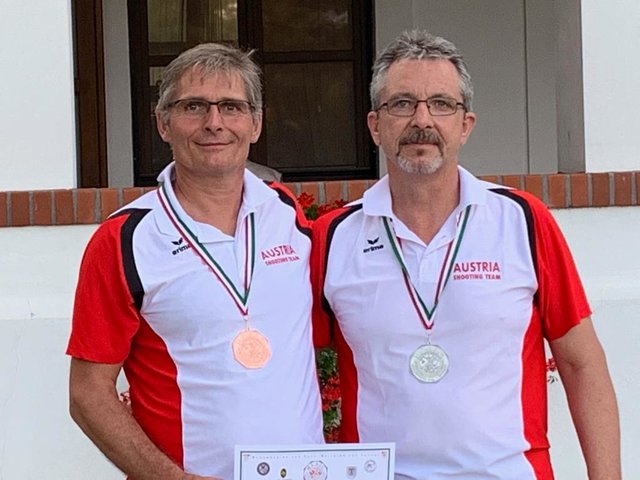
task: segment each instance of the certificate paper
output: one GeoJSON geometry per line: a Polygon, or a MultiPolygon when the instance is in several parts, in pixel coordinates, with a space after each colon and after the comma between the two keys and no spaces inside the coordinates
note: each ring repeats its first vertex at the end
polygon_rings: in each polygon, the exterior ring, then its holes
{"type": "Polygon", "coordinates": [[[395,443],[362,443],[360,444],[325,444],[278,446],[235,446],[234,480],[394,480],[395,443]]]}

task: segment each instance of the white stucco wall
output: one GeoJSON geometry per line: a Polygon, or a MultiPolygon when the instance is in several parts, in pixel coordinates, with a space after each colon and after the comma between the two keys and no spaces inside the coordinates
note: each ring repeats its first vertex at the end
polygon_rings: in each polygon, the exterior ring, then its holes
{"type": "Polygon", "coordinates": [[[26,2],[6,0],[0,0],[0,103],[2,110],[0,121],[0,190],[22,190],[75,187],[76,183],[73,62],[70,0],[31,0],[26,2]]]}
{"type": "Polygon", "coordinates": [[[0,275],[0,321],[6,320],[25,319],[39,320],[50,318],[69,318],[71,311],[71,305],[81,257],[87,243],[96,226],[83,226],[0,228],[0,275]],[[42,245],[46,237],[46,250],[42,245]]]}
{"type": "Polygon", "coordinates": [[[640,97],[637,93],[640,82],[640,65],[638,61],[638,50],[640,46],[640,4],[637,0],[619,0],[609,3],[598,0],[582,0],[582,17],[585,123],[586,171],[590,172],[637,170],[640,166],[640,137],[637,132],[640,124],[637,113],[640,109],[640,97]]]}
{"type": "MultiPolygon", "coordinates": [[[[640,257],[636,244],[640,236],[640,207],[554,210],[554,214],[564,232],[572,250],[590,300],[594,325],[607,355],[610,370],[617,394],[621,417],[623,479],[640,479],[640,465],[637,460],[637,451],[640,444],[640,413],[637,408],[640,391],[640,379],[637,370],[640,354],[637,347],[640,343],[640,257]]],[[[557,383],[549,386],[550,412],[549,426],[552,456],[558,479],[587,479],[576,437],[569,415],[561,384],[557,383]]]]}
{"type": "MultiPolygon", "coordinates": [[[[74,286],[83,249],[95,226],[33,227],[0,229],[0,325],[0,480],[20,480],[32,478],[52,478],[109,480],[122,478],[72,423],[67,412],[67,388],[68,360],[64,354],[69,331],[74,286]],[[43,237],[47,237],[47,250],[42,249],[43,237]]],[[[640,413],[637,409],[640,387],[636,366],[640,363],[640,270],[640,257],[637,253],[637,240],[640,236],[640,207],[559,210],[553,211],[571,246],[594,310],[594,322],[608,356],[610,368],[618,395],[622,420],[624,478],[640,478],[640,465],[636,460],[636,451],[640,441],[640,413]]],[[[558,479],[586,478],[577,441],[567,409],[562,386],[558,383],[549,386],[552,456],[558,479]]]]}
{"type": "Polygon", "coordinates": [[[67,392],[69,360],[64,354],[69,333],[72,302],[79,265],[84,247],[96,226],[69,226],[65,227],[32,227],[0,229],[0,312],[0,480],[18,480],[42,478],[61,479],[86,479],[107,480],[123,478],[95,449],[70,419],[68,412],[67,392]],[[42,247],[46,237],[46,250],[42,247]]]}

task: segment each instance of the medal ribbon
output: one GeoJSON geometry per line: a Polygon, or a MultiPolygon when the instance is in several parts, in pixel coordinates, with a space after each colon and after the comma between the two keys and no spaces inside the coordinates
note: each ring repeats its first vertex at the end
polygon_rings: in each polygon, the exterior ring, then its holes
{"type": "Polygon", "coordinates": [[[157,191],[160,202],[167,215],[175,227],[198,257],[202,259],[226,290],[233,300],[245,320],[249,317],[247,304],[255,262],[255,227],[254,212],[250,213],[245,219],[245,263],[243,287],[244,293],[239,292],[222,268],[215,260],[207,249],[179,216],[168,196],[163,183],[157,191]]]}
{"type": "Polygon", "coordinates": [[[433,307],[429,309],[421,297],[411,279],[403,257],[400,240],[395,233],[391,219],[387,217],[383,217],[383,221],[387,235],[391,243],[394,254],[402,270],[405,283],[415,309],[425,328],[430,331],[434,324],[434,314],[442,293],[450,277],[466,228],[472,205],[468,205],[462,213],[458,217],[454,239],[449,243],[440,272],[433,307]]]}

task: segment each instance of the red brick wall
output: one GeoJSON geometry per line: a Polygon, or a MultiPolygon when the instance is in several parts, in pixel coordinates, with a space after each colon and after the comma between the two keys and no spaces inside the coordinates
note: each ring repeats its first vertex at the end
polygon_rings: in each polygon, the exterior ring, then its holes
{"type": "MultiPolygon", "coordinates": [[[[95,224],[104,220],[110,213],[146,192],[155,188],[127,188],[83,189],[0,192],[0,227],[87,224],[95,224]]],[[[639,206],[640,171],[626,172],[562,174],[485,176],[485,180],[525,190],[535,195],[552,208],[606,207],[611,206],[639,206]]],[[[346,181],[298,182],[284,184],[297,195],[303,192],[313,195],[317,203],[326,203],[341,199],[349,201],[359,198],[376,180],[344,180],[346,181]]]]}

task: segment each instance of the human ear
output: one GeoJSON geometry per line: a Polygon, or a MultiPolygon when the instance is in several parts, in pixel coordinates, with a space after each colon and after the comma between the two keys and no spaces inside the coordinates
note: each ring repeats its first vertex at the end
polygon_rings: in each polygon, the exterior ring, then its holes
{"type": "Polygon", "coordinates": [[[467,141],[469,137],[475,126],[477,119],[475,113],[471,112],[465,112],[464,115],[462,132],[461,139],[461,144],[464,145],[467,141]]]}
{"type": "Polygon", "coordinates": [[[380,144],[380,134],[378,129],[379,123],[379,116],[378,112],[370,111],[367,116],[367,124],[372,138],[375,144],[379,146],[380,144]]]}

